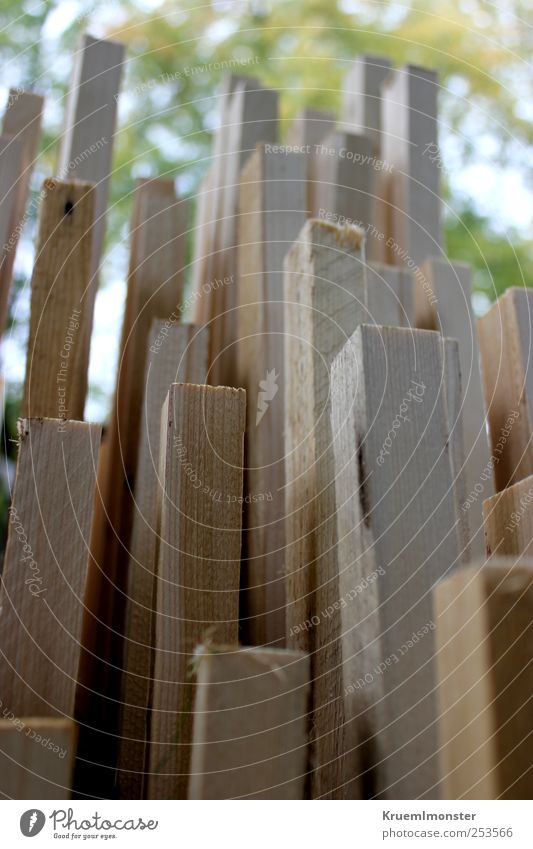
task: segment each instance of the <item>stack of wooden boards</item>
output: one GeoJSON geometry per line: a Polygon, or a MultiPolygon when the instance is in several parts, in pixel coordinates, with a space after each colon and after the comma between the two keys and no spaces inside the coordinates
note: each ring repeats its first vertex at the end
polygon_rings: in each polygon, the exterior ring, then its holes
{"type": "MultiPolygon", "coordinates": [[[[105,430],[83,421],[94,304],[102,252],[123,47],[85,37],[73,77],[57,179],[45,181],[41,195],[18,460],[3,573],[0,621],[0,791],[4,797],[237,798],[526,798],[532,791],[531,721],[533,564],[528,558],[533,532],[533,385],[529,363],[532,297],[526,289],[510,289],[478,324],[479,352],[470,300],[470,270],[443,255],[437,148],[437,77],[414,65],[393,70],[385,57],[360,57],[346,76],[340,124],[328,113],[305,110],[281,138],[277,94],[250,77],[230,76],[223,89],[213,162],[198,194],[191,290],[185,295],[186,238],[190,214],[170,180],[140,180],[133,199],[130,263],[114,403],[105,430]]],[[[13,90],[5,115],[0,153],[3,318],[37,143],[42,100],[13,90]]]]}

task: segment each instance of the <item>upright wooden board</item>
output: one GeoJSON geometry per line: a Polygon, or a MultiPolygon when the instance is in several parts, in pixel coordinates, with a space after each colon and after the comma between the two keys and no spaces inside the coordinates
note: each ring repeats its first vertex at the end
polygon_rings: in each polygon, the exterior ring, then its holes
{"type": "Polygon", "coordinates": [[[533,341],[532,327],[533,301],[533,290],[512,287],[503,294],[483,317],[478,320],[478,336],[481,358],[481,369],[492,451],[491,457],[495,486],[498,491],[533,474],[533,371],[531,364],[533,341]]]}
{"type": "Polygon", "coordinates": [[[307,739],[307,704],[310,686],[309,658],[305,654],[284,650],[208,646],[197,650],[197,676],[189,799],[303,799],[306,782],[308,754],[307,739]]]}
{"type": "Polygon", "coordinates": [[[390,232],[387,239],[387,261],[413,270],[431,256],[439,255],[442,242],[441,209],[437,126],[437,104],[438,78],[434,71],[410,65],[391,72],[382,85],[381,158],[392,168],[390,185],[392,192],[390,199],[390,232]]]}
{"type": "Polygon", "coordinates": [[[11,136],[2,134],[0,138],[0,296],[0,333],[3,333],[7,317],[9,294],[11,279],[9,271],[9,264],[18,240],[18,234],[14,233],[13,222],[16,205],[17,189],[16,175],[21,172],[23,150],[20,141],[11,136]]]}
{"type": "Polygon", "coordinates": [[[24,391],[21,410],[23,416],[56,418],[82,420],[88,384],[88,373],[93,304],[89,298],[94,212],[94,195],[92,183],[63,183],[56,180],[46,180],[43,186],[37,249],[32,281],[30,324],[24,391]]]}
{"type": "Polygon", "coordinates": [[[483,511],[486,548],[488,555],[498,555],[533,556],[533,480],[533,476],[529,476],[488,499],[483,502],[483,511]]]}
{"type": "MultiPolygon", "coordinates": [[[[16,89],[10,89],[2,124],[2,135],[11,136],[14,144],[20,151],[19,167],[12,170],[9,174],[13,194],[8,233],[0,232],[0,245],[2,249],[0,260],[0,335],[3,331],[6,323],[9,293],[18,241],[24,224],[25,212],[31,177],[37,154],[40,135],[43,99],[40,95],[16,89]]],[[[5,210],[5,200],[3,190],[1,194],[3,213],[0,213],[3,229],[5,210]]]]}
{"type": "Polygon", "coordinates": [[[368,317],[365,323],[374,323],[378,325],[386,325],[408,327],[412,327],[414,323],[413,289],[411,273],[399,267],[376,262],[369,262],[367,266],[368,301],[368,317]]]}
{"type": "Polygon", "coordinates": [[[457,572],[434,589],[436,629],[440,745],[441,749],[443,797],[447,799],[530,799],[533,791],[533,759],[530,741],[533,733],[533,719],[530,706],[533,687],[533,563],[531,559],[494,557],[484,566],[479,563],[457,572]]]}
{"type": "Polygon", "coordinates": [[[461,510],[468,520],[470,531],[469,545],[472,556],[479,557],[484,555],[482,504],[483,499],[478,491],[481,486],[483,496],[488,497],[493,493],[492,478],[492,465],[490,461],[481,380],[475,321],[471,304],[471,273],[468,265],[460,263],[451,263],[443,259],[432,258],[423,265],[420,274],[414,274],[416,326],[423,329],[440,330],[444,336],[458,339],[462,388],[461,406],[465,457],[464,473],[467,498],[461,503],[461,510]]]}
{"type": "Polygon", "coordinates": [[[331,376],[333,445],[335,454],[338,548],[340,583],[338,602],[341,614],[343,691],[347,733],[361,749],[367,768],[364,778],[365,795],[396,799],[437,798],[440,792],[436,722],[433,622],[430,588],[456,566],[460,555],[452,478],[446,405],[444,348],[439,333],[362,325],[333,362],[331,376]]]}
{"type": "Polygon", "coordinates": [[[111,615],[113,586],[117,585],[124,591],[133,504],[131,494],[134,489],[142,411],[144,385],[138,375],[144,375],[150,329],[154,319],[162,319],[171,327],[182,319],[183,280],[186,222],[186,203],[177,199],[173,182],[164,180],[142,180],[137,183],[131,227],[131,243],[128,287],[119,354],[118,371],[114,402],[106,438],[109,445],[106,468],[102,469],[100,497],[97,501],[92,543],[92,551],[95,561],[102,566],[111,584],[106,595],[109,601],[107,613],[102,612],[103,621],[108,621],[111,615]]]}
{"type": "Polygon", "coordinates": [[[381,87],[390,72],[391,66],[390,60],[386,57],[373,55],[361,55],[355,59],[344,78],[343,85],[341,113],[341,121],[351,133],[361,133],[370,138],[374,146],[374,150],[378,157],[381,147],[381,87]]]}
{"type": "Polygon", "coordinates": [[[2,600],[0,618],[0,690],[5,707],[18,717],[73,717],[80,659],[85,594],[89,559],[88,548],[95,484],[97,455],[101,429],[98,425],[47,419],[21,420],[19,427],[19,451],[2,579],[2,600]]]}
{"type": "MultiPolygon", "coordinates": [[[[142,180],[137,183],[131,227],[131,243],[128,285],[119,356],[116,390],[110,420],[100,458],[99,489],[91,538],[91,551],[101,581],[94,594],[98,624],[94,634],[93,704],[87,705],[87,712],[96,728],[104,729],[99,757],[108,758],[112,769],[114,762],[111,740],[117,742],[120,683],[116,670],[122,662],[125,608],[131,525],[134,509],[133,497],[142,413],[145,368],[149,335],[153,320],[159,318],[170,328],[181,320],[183,309],[183,275],[187,203],[176,197],[174,182],[167,180],[142,180]]],[[[102,781],[102,777],[87,776],[87,786],[102,781]]],[[[87,743],[87,760],[97,744],[92,740],[87,743]]],[[[82,733],[80,746],[85,752],[86,742],[82,733]]]]}
{"type": "Polygon", "coordinates": [[[152,667],[152,611],[158,536],[157,527],[158,490],[161,484],[158,475],[161,409],[171,384],[177,382],[200,384],[205,381],[208,368],[208,330],[189,324],[168,327],[166,322],[155,320],[153,324],[149,341],[144,382],[144,396],[134,498],[135,500],[128,570],[120,728],[120,743],[118,781],[121,798],[143,798],[145,760],[150,682],[152,667]]]}
{"type": "Polygon", "coordinates": [[[95,186],[95,220],[92,252],[90,302],[92,307],[96,295],[99,267],[104,245],[105,225],[116,121],[118,95],[124,54],[124,45],[107,40],[99,40],[85,33],[76,54],[72,72],[58,162],[58,177],[63,180],[69,178],[93,182],[95,186]]]}
{"type": "Polygon", "coordinates": [[[31,717],[22,719],[14,716],[0,719],[0,797],[6,799],[24,800],[49,799],[71,799],[72,776],[76,747],[77,732],[75,723],[70,719],[37,718],[31,717]]]}
{"type": "Polygon", "coordinates": [[[235,385],[237,320],[237,252],[237,220],[240,174],[245,161],[259,142],[275,142],[278,134],[278,92],[262,87],[256,78],[230,74],[221,101],[221,124],[215,141],[214,160],[211,172],[211,196],[212,224],[209,230],[210,235],[205,245],[206,257],[204,263],[196,266],[200,276],[195,276],[193,291],[199,291],[206,284],[210,288],[207,296],[202,298],[202,306],[199,315],[210,324],[210,383],[235,385]],[[214,285],[216,280],[226,281],[223,286],[214,285]]]}
{"type": "Polygon", "coordinates": [[[312,173],[311,174],[316,153],[316,149],[335,128],[335,113],[305,108],[299,113],[289,128],[287,136],[286,150],[303,154],[306,159],[307,171],[306,178],[307,182],[306,189],[306,205],[307,215],[316,214],[312,211],[319,207],[315,194],[315,184],[312,173]]]}
{"type": "Polygon", "coordinates": [[[247,414],[244,525],[244,593],[242,617],[243,641],[253,645],[283,645],[285,636],[284,549],[284,440],[283,429],[285,382],[283,350],[284,336],[283,259],[305,222],[305,158],[300,154],[270,153],[260,144],[243,169],[241,184],[239,229],[238,282],[239,309],[238,384],[247,390],[247,414]]]}
{"type": "Polygon", "coordinates": [[[340,610],[321,618],[321,612],[338,603],[339,581],[333,451],[330,417],[330,367],[333,360],[359,324],[367,319],[365,270],[362,231],[352,226],[339,227],[312,220],[307,222],[285,259],[285,417],[286,491],[287,642],[291,646],[310,651],[313,686],[312,703],[312,795],[316,798],[352,798],[357,795],[357,751],[348,752],[345,745],[342,695],[340,610]],[[309,630],[303,624],[319,618],[317,625],[309,630]]]}
{"type": "Polygon", "coordinates": [[[366,236],[366,255],[369,260],[378,261],[382,259],[387,238],[381,227],[377,205],[380,201],[379,184],[383,163],[375,157],[373,140],[364,135],[356,135],[345,131],[337,130],[326,137],[320,145],[316,145],[310,172],[314,196],[313,215],[335,223],[352,223],[363,228],[366,236]]]}
{"type": "Polygon", "coordinates": [[[194,685],[193,653],[198,644],[210,640],[233,643],[237,641],[242,508],[242,472],[245,417],[245,393],[242,389],[173,384],[163,408],[161,423],[160,478],[164,488],[159,494],[161,504],[155,614],[155,646],[151,705],[148,796],[153,799],[186,798],[190,763],[194,685]]]}

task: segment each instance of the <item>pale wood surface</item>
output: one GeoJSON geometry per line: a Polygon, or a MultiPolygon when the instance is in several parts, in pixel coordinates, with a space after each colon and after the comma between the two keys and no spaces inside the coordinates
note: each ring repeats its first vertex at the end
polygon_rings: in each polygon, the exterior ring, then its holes
{"type": "Polygon", "coordinates": [[[239,229],[238,283],[239,311],[238,384],[247,390],[247,414],[244,528],[244,558],[243,639],[251,645],[283,645],[285,636],[284,545],[284,485],[285,481],[283,420],[286,377],[283,352],[284,338],[283,259],[305,222],[305,158],[300,154],[268,153],[260,144],[243,169],[241,184],[239,229]]]}
{"type": "Polygon", "coordinates": [[[499,491],[533,474],[533,446],[532,442],[533,402],[533,371],[531,367],[533,291],[512,286],[503,294],[483,317],[479,319],[477,324],[483,386],[491,442],[495,489],[499,491]]]}
{"type": "Polygon", "coordinates": [[[374,55],[363,55],[355,59],[344,78],[342,95],[341,120],[351,132],[358,132],[364,134],[372,140],[376,154],[379,155],[381,144],[381,86],[389,74],[391,67],[390,60],[386,57],[374,55]]]}
{"type": "Polygon", "coordinates": [[[99,267],[103,253],[109,182],[112,166],[112,156],[117,113],[117,103],[125,48],[122,43],[97,39],[88,34],[84,34],[76,51],[69,90],[59,153],[57,176],[63,180],[69,178],[93,182],[95,186],[95,219],[92,251],[90,301],[94,303],[98,282],[99,267]]]}
{"type": "Polygon", "coordinates": [[[328,617],[320,614],[339,599],[339,586],[333,449],[330,415],[330,367],[333,360],[359,324],[366,320],[366,283],[362,231],[352,226],[340,227],[313,220],[307,222],[285,259],[285,373],[286,377],[285,416],[286,492],[287,643],[291,646],[310,651],[313,684],[312,707],[312,793],[315,798],[352,798],[358,794],[357,784],[350,781],[357,773],[357,752],[345,753],[339,609],[328,617]],[[308,631],[302,626],[314,616],[320,617],[320,623],[308,631]]]}
{"type": "Polygon", "coordinates": [[[533,476],[529,476],[488,499],[483,502],[483,513],[486,548],[488,554],[501,555],[533,556],[533,476]]]}
{"type": "Polygon", "coordinates": [[[41,128],[41,120],[44,100],[40,95],[15,89],[10,89],[2,124],[2,135],[11,136],[20,151],[19,167],[14,169],[9,173],[13,194],[8,233],[3,232],[6,208],[3,187],[0,190],[2,202],[0,245],[2,249],[0,265],[0,334],[4,331],[7,315],[8,301],[17,246],[25,217],[25,209],[29,191],[31,175],[36,160],[41,128]]]}
{"type": "Polygon", "coordinates": [[[394,243],[388,254],[388,262],[405,266],[409,261],[418,266],[431,256],[438,255],[442,244],[440,185],[440,161],[438,156],[437,109],[438,77],[434,71],[410,65],[406,65],[392,72],[383,83],[381,89],[381,157],[392,169],[390,173],[390,185],[392,192],[390,199],[390,237],[394,243]]]}
{"type": "Polygon", "coordinates": [[[203,285],[210,286],[210,291],[202,296],[194,313],[195,321],[210,322],[210,384],[235,385],[235,376],[237,352],[235,343],[238,331],[237,300],[237,224],[240,172],[247,158],[252,154],[258,142],[276,142],[278,131],[278,92],[262,87],[256,78],[233,74],[228,76],[220,101],[221,105],[220,125],[216,135],[213,154],[213,163],[210,173],[210,204],[199,209],[198,223],[205,235],[203,250],[204,258],[196,257],[193,291],[199,294],[203,285]],[[214,281],[224,279],[229,282],[222,286],[213,285],[214,281]],[[203,224],[200,215],[207,216],[207,222],[203,224]]]}
{"type": "Polygon", "coordinates": [[[76,725],[72,720],[62,719],[27,717],[0,720],[0,798],[21,800],[52,799],[70,799],[77,733],[76,725]]]}
{"type": "Polygon", "coordinates": [[[439,797],[433,633],[434,628],[431,598],[432,585],[456,566],[459,556],[457,521],[452,482],[445,396],[445,367],[440,334],[397,328],[359,327],[332,365],[332,424],[335,459],[340,587],[339,600],[342,623],[342,668],[347,729],[358,740],[364,760],[371,770],[364,775],[364,795],[398,799],[439,797]]]}
{"type": "MultiPolygon", "coordinates": [[[[131,526],[134,509],[133,496],[142,413],[145,368],[149,334],[154,319],[160,319],[172,326],[182,319],[183,303],[183,279],[187,202],[177,198],[173,180],[139,180],[136,187],[131,224],[131,240],[128,285],[119,354],[115,395],[100,457],[99,472],[99,488],[91,537],[91,551],[100,581],[94,595],[97,605],[98,626],[94,634],[95,667],[91,674],[93,679],[94,703],[87,708],[95,727],[107,731],[116,743],[119,718],[120,678],[116,671],[122,664],[125,607],[131,526]]],[[[113,764],[112,747],[109,736],[103,735],[99,743],[102,747],[102,758],[108,757],[113,764]]],[[[87,745],[87,761],[96,744],[91,740],[87,745]]],[[[79,744],[85,751],[86,745],[83,733],[79,744]]],[[[89,778],[88,785],[102,779],[89,778]]]]}
{"type": "Polygon", "coordinates": [[[464,471],[466,494],[474,493],[475,499],[461,502],[461,508],[469,523],[470,535],[469,545],[472,556],[479,557],[484,555],[482,501],[493,494],[492,473],[486,426],[475,321],[471,303],[472,289],[470,267],[462,263],[451,263],[441,258],[431,258],[422,266],[420,274],[414,274],[416,326],[423,329],[440,330],[444,336],[454,338],[458,340],[462,391],[461,409],[465,458],[464,471]],[[479,486],[483,487],[482,493],[478,494],[479,486]]]}
{"type": "Polygon", "coordinates": [[[307,215],[316,214],[312,211],[317,209],[317,200],[315,194],[315,184],[312,172],[316,152],[315,146],[320,144],[335,128],[335,116],[333,112],[322,111],[305,108],[298,114],[288,130],[286,145],[298,148],[293,152],[301,152],[306,158],[306,207],[307,215]]]}
{"type": "Polygon", "coordinates": [[[151,705],[148,798],[186,798],[189,772],[194,694],[194,670],[191,666],[195,646],[207,640],[232,644],[237,643],[242,510],[242,473],[246,394],[241,389],[173,384],[162,411],[159,473],[161,481],[159,496],[161,503],[155,613],[155,644],[151,705]]]}
{"type": "Polygon", "coordinates": [[[189,799],[304,799],[308,761],[307,730],[307,708],[310,672],[309,659],[305,654],[284,650],[210,646],[198,652],[195,711],[189,799]]]}
{"type": "Polygon", "coordinates": [[[97,453],[102,428],[96,425],[48,419],[21,420],[19,427],[19,451],[2,580],[2,606],[0,618],[0,689],[5,706],[17,716],[58,716],[73,717],[80,659],[85,592],[88,572],[89,552],[88,548],[95,485],[97,453]]]}
{"type": "Polygon", "coordinates": [[[467,569],[459,571],[436,587],[434,593],[437,653],[436,660],[440,714],[439,728],[441,749],[443,796],[448,799],[530,799],[533,791],[533,762],[531,746],[533,727],[531,704],[533,685],[533,647],[532,620],[533,561],[527,558],[495,557],[483,566],[480,562],[467,569]]]}
{"type": "Polygon", "coordinates": [[[368,316],[364,323],[374,323],[378,325],[411,327],[414,323],[414,314],[412,281],[410,272],[399,267],[376,262],[369,262],[367,266],[368,301],[368,316]]]}
{"type": "Polygon", "coordinates": [[[7,315],[11,277],[9,266],[11,262],[11,253],[15,251],[17,238],[14,234],[13,223],[17,191],[16,176],[22,170],[22,156],[23,152],[21,143],[12,136],[1,134],[0,139],[0,278],[0,334],[4,331],[7,315]]]}
{"type": "Polygon", "coordinates": [[[465,454],[463,430],[463,399],[461,375],[459,346],[457,340],[444,337],[442,339],[444,363],[445,394],[444,394],[447,428],[449,435],[449,451],[452,479],[452,484],[454,493],[453,498],[456,514],[460,557],[463,563],[467,563],[472,557],[472,536],[468,513],[464,508],[467,492],[467,480],[465,472],[465,454]]]}
{"type": "MultiPolygon", "coordinates": [[[[115,396],[105,440],[109,447],[104,458],[106,465],[101,471],[101,489],[97,500],[92,539],[92,555],[107,575],[111,585],[119,585],[124,591],[133,503],[131,494],[134,488],[143,400],[144,382],[139,376],[144,375],[150,329],[154,319],[161,319],[175,325],[182,317],[183,279],[187,203],[177,200],[173,180],[140,180],[136,188],[131,226],[131,240],[128,287],[119,354],[115,396]]],[[[105,594],[106,610],[101,611],[103,620],[108,622],[113,615],[113,590],[111,586],[105,594]]]]}
{"type": "Polygon", "coordinates": [[[43,186],[36,257],[32,278],[31,306],[27,361],[22,408],[22,416],[57,418],[82,420],[87,392],[91,326],[93,305],[88,294],[91,270],[92,233],[94,214],[94,193],[92,183],[71,182],[65,183],[55,180],[45,180],[43,186]]]}
{"type": "Polygon", "coordinates": [[[157,510],[159,482],[158,473],[161,409],[171,384],[177,382],[201,384],[206,381],[208,353],[208,330],[190,324],[176,325],[169,328],[164,321],[154,320],[149,340],[144,383],[144,396],[134,497],[135,499],[128,570],[120,729],[120,745],[118,781],[121,798],[143,798],[146,741],[152,655],[152,611],[158,534],[157,529],[157,510]]]}

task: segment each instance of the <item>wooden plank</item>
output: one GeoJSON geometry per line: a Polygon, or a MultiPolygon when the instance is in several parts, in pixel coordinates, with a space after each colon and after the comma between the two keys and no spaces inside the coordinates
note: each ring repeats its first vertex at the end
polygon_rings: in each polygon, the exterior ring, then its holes
{"type": "Polygon", "coordinates": [[[206,246],[207,256],[199,277],[195,278],[193,291],[200,292],[203,284],[210,284],[210,291],[202,300],[201,313],[195,313],[195,320],[210,321],[210,363],[211,367],[210,384],[235,384],[237,321],[236,263],[237,221],[240,173],[245,161],[259,142],[275,142],[278,132],[278,93],[270,89],[264,89],[256,78],[239,75],[229,75],[222,99],[220,127],[216,137],[211,174],[211,208],[214,212],[206,246]],[[228,279],[230,285],[212,286],[213,280],[228,279]]]}
{"type": "Polygon", "coordinates": [[[533,476],[530,476],[505,489],[483,502],[484,529],[487,553],[497,555],[533,556],[533,530],[531,505],[533,501],[533,476]]]}
{"type": "Polygon", "coordinates": [[[107,205],[117,111],[117,102],[124,55],[124,45],[113,41],[97,39],[85,33],[75,56],[59,153],[57,176],[61,179],[73,178],[95,183],[95,219],[92,250],[90,300],[92,308],[96,294],[100,261],[103,253],[107,205]]]}
{"type": "Polygon", "coordinates": [[[334,130],[335,122],[335,113],[305,108],[298,114],[288,130],[286,149],[301,153],[305,156],[307,169],[306,178],[306,209],[308,215],[312,215],[314,210],[319,206],[315,197],[315,183],[311,172],[316,152],[315,148],[323,142],[325,138],[334,130]]]}
{"type": "MultiPolygon", "coordinates": [[[[159,318],[173,325],[182,318],[183,276],[187,204],[176,198],[173,180],[142,180],[137,183],[131,227],[131,245],[127,296],[122,330],[115,397],[106,439],[109,443],[107,468],[102,471],[101,497],[97,501],[91,552],[96,562],[104,565],[112,586],[119,582],[121,589],[126,589],[124,583],[133,504],[130,493],[134,490],[144,387],[138,376],[144,374],[150,329],[153,320],[159,318]]],[[[102,615],[108,622],[109,612],[102,615]]]]}
{"type": "Polygon", "coordinates": [[[283,258],[305,222],[305,158],[300,154],[270,153],[260,144],[243,169],[241,181],[238,266],[239,270],[238,289],[239,307],[238,384],[247,390],[246,472],[245,481],[243,585],[242,639],[250,645],[283,646],[285,641],[284,532],[284,460],[285,452],[283,430],[285,383],[283,348],[284,335],[283,258]]]}
{"type": "Polygon", "coordinates": [[[285,259],[285,420],[286,488],[285,492],[287,600],[287,641],[290,646],[310,652],[313,684],[312,707],[312,764],[311,791],[314,798],[354,798],[358,793],[357,782],[351,780],[358,774],[357,751],[346,754],[342,696],[340,610],[323,618],[320,613],[339,601],[339,589],[333,448],[330,415],[330,365],[356,328],[366,317],[366,282],[362,231],[352,226],[339,227],[312,220],[307,222],[285,259]],[[309,631],[302,625],[317,615],[320,622],[309,631]]]}
{"type": "Polygon", "coordinates": [[[414,274],[416,326],[423,329],[438,330],[445,336],[457,339],[459,347],[460,369],[463,388],[461,407],[465,458],[464,473],[467,498],[462,503],[462,511],[468,519],[470,531],[469,545],[472,556],[479,557],[484,555],[482,500],[479,494],[480,486],[487,498],[493,493],[492,476],[487,435],[475,324],[471,301],[472,290],[470,267],[462,263],[451,263],[446,260],[433,257],[424,264],[418,273],[414,274]]]}
{"type": "Polygon", "coordinates": [[[444,337],[442,338],[444,365],[444,395],[447,429],[449,436],[449,453],[451,469],[453,492],[453,499],[457,520],[460,558],[463,563],[468,563],[472,555],[472,535],[467,512],[464,508],[467,498],[467,482],[465,472],[465,453],[463,437],[463,400],[459,348],[457,340],[444,337]]]}
{"type": "MultiPolygon", "coordinates": [[[[181,320],[183,308],[183,275],[187,203],[176,198],[173,180],[140,180],[136,188],[131,228],[131,244],[128,286],[120,347],[116,390],[99,471],[100,490],[96,502],[91,541],[91,553],[99,571],[100,580],[94,596],[97,604],[94,655],[96,665],[92,672],[94,699],[86,708],[94,726],[105,732],[99,741],[80,739],[80,747],[88,756],[100,745],[100,758],[108,760],[110,769],[115,763],[109,735],[116,740],[119,718],[120,681],[114,669],[122,663],[125,608],[129,554],[128,548],[134,505],[133,497],[143,400],[144,384],[138,375],[144,375],[149,335],[153,319],[160,318],[172,326],[181,320]]],[[[104,778],[88,775],[85,786],[89,788],[104,778]]]]}
{"type": "Polygon", "coordinates": [[[437,333],[399,328],[359,327],[332,364],[331,381],[340,590],[338,601],[341,613],[343,694],[347,731],[360,746],[366,768],[364,795],[395,799],[436,798],[439,793],[439,777],[433,666],[434,628],[430,588],[458,564],[459,552],[456,510],[454,504],[444,385],[445,368],[442,339],[437,333]]]}
{"type": "Polygon", "coordinates": [[[37,718],[31,717],[21,719],[10,715],[10,719],[4,718],[0,719],[0,798],[21,800],[50,799],[70,799],[76,746],[77,731],[75,723],[68,719],[37,718]]]}
{"type": "Polygon", "coordinates": [[[413,286],[410,272],[399,267],[376,262],[369,262],[367,266],[368,301],[368,316],[364,323],[374,323],[378,325],[386,325],[407,327],[414,326],[413,286]]]}
{"type": "Polygon", "coordinates": [[[411,65],[407,65],[390,73],[382,85],[381,157],[392,169],[390,185],[392,192],[390,200],[391,205],[390,232],[387,239],[388,255],[386,260],[392,264],[405,266],[413,270],[430,257],[440,254],[442,235],[437,123],[437,103],[438,79],[435,72],[411,65]]]}
{"type": "Polygon", "coordinates": [[[83,420],[88,382],[88,372],[93,305],[88,296],[91,271],[92,231],[94,216],[94,193],[92,183],[71,182],[65,183],[55,180],[44,180],[36,257],[32,278],[30,324],[26,370],[22,407],[22,416],[83,420]]]}
{"type": "Polygon", "coordinates": [[[375,157],[373,142],[368,137],[337,130],[326,137],[321,144],[316,146],[310,170],[314,191],[312,215],[334,223],[352,223],[365,229],[367,258],[372,261],[379,261],[383,258],[386,236],[380,227],[377,205],[380,200],[378,182],[382,179],[381,172],[384,164],[375,157]]]}
{"type": "Polygon", "coordinates": [[[14,211],[16,207],[17,184],[15,176],[21,172],[23,150],[20,142],[11,136],[2,134],[0,138],[0,295],[0,334],[3,332],[7,318],[9,295],[11,280],[8,266],[11,261],[10,256],[15,250],[17,241],[17,234],[14,235],[13,228],[14,211]]]}
{"type": "Polygon", "coordinates": [[[157,546],[157,509],[159,482],[158,473],[161,409],[171,384],[176,382],[200,384],[206,380],[208,349],[208,329],[189,324],[168,327],[166,322],[154,321],[149,341],[144,383],[145,390],[134,497],[135,501],[128,570],[127,595],[122,683],[118,785],[121,798],[143,798],[149,697],[153,653],[150,638],[152,631],[152,612],[157,546]]]}
{"type": "Polygon", "coordinates": [[[436,661],[440,715],[439,729],[442,758],[443,797],[447,799],[530,799],[533,791],[533,760],[531,746],[533,727],[531,704],[533,685],[533,563],[531,559],[494,557],[484,566],[479,563],[458,572],[435,587],[434,600],[436,619],[436,661]]]}
{"type": "MultiPolygon", "coordinates": [[[[7,318],[8,301],[18,240],[25,222],[25,209],[29,191],[31,177],[37,154],[41,128],[42,111],[44,100],[40,95],[16,89],[10,89],[2,124],[2,135],[11,136],[20,152],[19,167],[12,170],[9,175],[13,191],[12,203],[8,233],[3,233],[3,221],[0,243],[3,247],[0,262],[0,335],[4,330],[7,318]]],[[[2,220],[6,211],[4,192],[0,189],[3,209],[2,220]]]]}
{"type": "Polygon", "coordinates": [[[19,451],[2,580],[2,607],[0,619],[0,691],[6,708],[16,716],[73,717],[80,659],[85,590],[88,578],[88,542],[94,498],[96,460],[101,430],[97,425],[48,419],[20,420],[19,431],[19,451]]]}
{"type": "Polygon", "coordinates": [[[155,646],[151,705],[148,798],[186,798],[189,774],[194,686],[190,665],[197,645],[210,639],[235,644],[237,640],[242,508],[242,473],[245,418],[245,392],[239,389],[173,384],[163,408],[161,423],[160,478],[165,488],[161,493],[160,534],[156,587],[155,646]]]}
{"type": "Polygon", "coordinates": [[[342,90],[341,121],[350,132],[363,134],[372,140],[375,154],[379,157],[381,146],[381,87],[391,71],[391,64],[388,58],[381,56],[363,54],[355,59],[344,78],[342,90]]]}
{"type": "Polygon", "coordinates": [[[503,294],[483,317],[479,319],[477,325],[483,387],[491,442],[495,489],[499,491],[533,474],[533,370],[529,366],[531,357],[532,341],[531,317],[533,306],[533,291],[512,286],[503,294]]]}
{"type": "Polygon", "coordinates": [[[307,744],[307,704],[310,686],[309,658],[303,653],[284,650],[212,646],[197,648],[197,676],[189,799],[303,799],[306,781],[308,753],[307,744]]]}

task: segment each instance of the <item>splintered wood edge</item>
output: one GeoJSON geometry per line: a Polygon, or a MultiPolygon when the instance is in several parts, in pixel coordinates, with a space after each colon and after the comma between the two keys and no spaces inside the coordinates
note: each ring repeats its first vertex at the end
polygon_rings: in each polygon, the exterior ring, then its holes
{"type": "Polygon", "coordinates": [[[43,192],[48,192],[53,191],[57,188],[70,187],[73,189],[85,189],[85,193],[96,187],[96,183],[90,181],[73,179],[71,180],[62,180],[58,178],[47,178],[43,181],[42,188],[43,192]]]}

